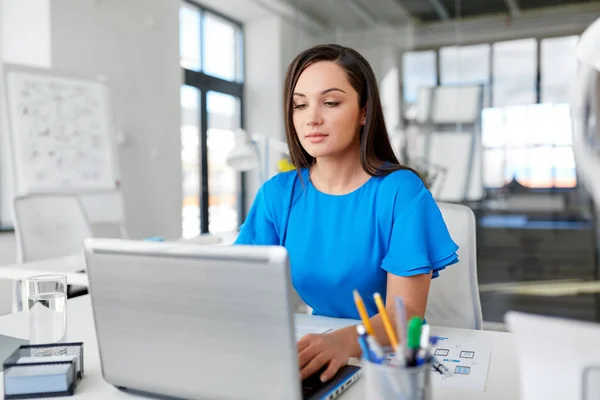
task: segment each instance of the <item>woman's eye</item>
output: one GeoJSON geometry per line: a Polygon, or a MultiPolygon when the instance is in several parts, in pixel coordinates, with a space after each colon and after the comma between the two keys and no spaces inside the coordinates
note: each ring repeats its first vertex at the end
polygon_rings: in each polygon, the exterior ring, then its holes
{"type": "Polygon", "coordinates": [[[296,104],[292,107],[296,110],[301,110],[306,108],[306,104],[296,104]]]}
{"type": "Polygon", "coordinates": [[[324,104],[328,107],[334,107],[340,104],[340,102],[325,102],[324,104]]]}

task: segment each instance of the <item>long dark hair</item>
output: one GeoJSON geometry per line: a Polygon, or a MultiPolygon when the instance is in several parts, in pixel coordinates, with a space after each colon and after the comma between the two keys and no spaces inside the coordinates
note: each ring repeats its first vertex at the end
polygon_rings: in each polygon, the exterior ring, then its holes
{"type": "Polygon", "coordinates": [[[366,105],[366,124],[361,128],[360,147],[360,159],[363,170],[372,176],[382,176],[401,169],[413,170],[400,164],[391,145],[385,123],[376,79],[372,69],[366,59],[353,49],[334,44],[314,46],[300,53],[292,62],[288,68],[285,79],[283,100],[286,134],[291,160],[297,170],[311,166],[315,160],[302,146],[293,124],[293,93],[300,75],[307,67],[316,62],[323,61],[329,61],[334,62],[344,70],[351,85],[358,94],[359,98],[359,106],[362,110],[366,105]]]}

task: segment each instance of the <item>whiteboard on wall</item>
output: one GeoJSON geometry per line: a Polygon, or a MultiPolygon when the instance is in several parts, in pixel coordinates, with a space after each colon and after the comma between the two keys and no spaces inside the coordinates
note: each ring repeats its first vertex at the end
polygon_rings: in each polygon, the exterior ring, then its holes
{"type": "Polygon", "coordinates": [[[91,190],[116,189],[116,167],[114,153],[113,127],[109,101],[109,92],[106,83],[97,80],[63,75],[52,71],[5,64],[4,72],[6,104],[13,168],[15,195],[49,192],[79,192],[91,190]]]}
{"type": "Polygon", "coordinates": [[[435,101],[433,105],[432,116],[432,122],[439,124],[467,123],[474,123],[480,118],[483,88],[480,84],[476,86],[441,86],[436,88],[435,95],[435,101]]]}
{"type": "Polygon", "coordinates": [[[483,85],[472,85],[470,86],[447,86],[421,87],[419,90],[418,99],[416,107],[416,121],[422,124],[430,122],[434,124],[455,124],[459,123],[470,124],[476,123],[480,117],[483,92],[483,85]]]}

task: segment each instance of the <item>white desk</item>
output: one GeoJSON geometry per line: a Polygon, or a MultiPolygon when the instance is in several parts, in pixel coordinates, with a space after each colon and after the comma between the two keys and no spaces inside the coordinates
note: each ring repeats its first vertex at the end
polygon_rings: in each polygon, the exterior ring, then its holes
{"type": "Polygon", "coordinates": [[[12,264],[4,266],[0,266],[0,279],[5,279],[17,281],[26,279],[31,276],[45,274],[65,274],[67,278],[67,283],[72,285],[83,286],[88,286],[87,274],[77,272],[85,269],[85,261],[83,255],[75,255],[19,264],[12,264]]]}
{"type": "MultiPolygon", "coordinates": [[[[470,392],[446,388],[439,390],[433,389],[434,400],[445,399],[459,399],[463,400],[476,399],[489,400],[493,399],[504,400],[519,399],[517,361],[511,334],[498,332],[476,331],[468,331],[445,328],[434,328],[433,333],[437,335],[451,335],[456,333],[478,335],[483,335],[492,341],[493,346],[486,392],[470,392]]],[[[123,393],[104,381],[102,377],[95,331],[89,296],[84,296],[68,300],[68,333],[70,341],[84,341],[84,360],[85,376],[77,388],[76,397],[89,400],[120,399],[134,398],[139,396],[123,393]]],[[[8,335],[21,338],[28,338],[28,322],[26,313],[16,313],[0,317],[0,334],[8,335]]],[[[339,327],[348,325],[348,321],[308,316],[298,316],[297,321],[302,324],[319,325],[327,327],[339,327]]],[[[363,383],[361,378],[357,383],[350,388],[340,399],[344,400],[363,400],[363,383]]],[[[0,384],[0,394],[3,389],[0,384]]]]}
{"type": "MultiPolygon", "coordinates": [[[[45,260],[0,266],[0,279],[19,281],[23,281],[31,276],[45,274],[65,274],[67,279],[67,284],[86,287],[89,285],[87,274],[77,272],[85,269],[85,261],[83,253],[79,254],[45,260]]],[[[193,245],[229,245],[235,240],[237,233],[224,233],[216,235],[209,234],[205,234],[189,239],[185,239],[173,240],[173,242],[181,242],[193,245]]]]}

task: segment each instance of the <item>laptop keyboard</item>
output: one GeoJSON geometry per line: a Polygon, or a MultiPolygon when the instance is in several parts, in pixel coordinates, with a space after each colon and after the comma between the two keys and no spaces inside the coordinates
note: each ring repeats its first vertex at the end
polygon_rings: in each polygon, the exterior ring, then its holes
{"type": "Polygon", "coordinates": [[[327,368],[322,368],[321,370],[306,379],[302,383],[302,392],[304,399],[308,398],[322,389],[328,384],[320,381],[320,376],[327,368]]]}
{"type": "Polygon", "coordinates": [[[326,370],[326,366],[302,382],[303,400],[313,400],[332,399],[336,398],[350,386],[360,375],[360,367],[356,366],[347,365],[342,367],[334,377],[323,384],[319,379],[322,373],[326,370]]]}

